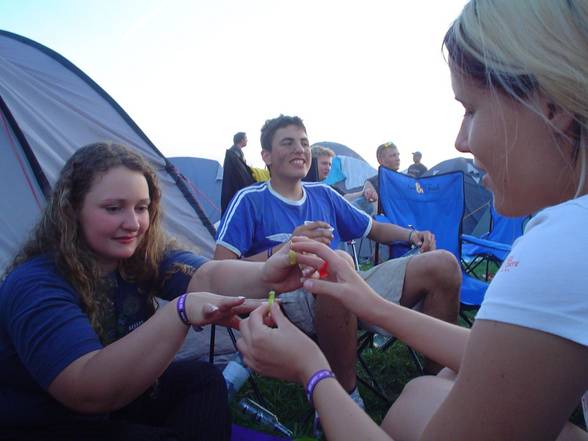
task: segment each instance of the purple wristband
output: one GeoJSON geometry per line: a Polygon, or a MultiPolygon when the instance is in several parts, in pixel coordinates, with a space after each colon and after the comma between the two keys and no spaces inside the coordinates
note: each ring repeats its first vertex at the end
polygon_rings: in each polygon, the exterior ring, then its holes
{"type": "Polygon", "coordinates": [[[177,301],[176,306],[177,312],[182,322],[187,326],[191,326],[191,322],[190,322],[185,309],[185,303],[187,295],[186,293],[180,296],[177,301]]]}
{"type": "Polygon", "coordinates": [[[313,393],[315,388],[319,382],[327,378],[335,378],[335,374],[331,371],[324,369],[316,372],[311,376],[307,383],[306,388],[306,392],[307,398],[310,404],[314,407],[313,401],[312,396],[313,398],[313,393]]]}

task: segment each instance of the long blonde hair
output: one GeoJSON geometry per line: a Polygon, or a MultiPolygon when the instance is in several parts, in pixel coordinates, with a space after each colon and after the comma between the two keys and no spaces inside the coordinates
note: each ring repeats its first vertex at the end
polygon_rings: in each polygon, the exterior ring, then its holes
{"type": "Polygon", "coordinates": [[[522,102],[538,114],[543,115],[540,109],[536,108],[526,99],[535,91],[548,98],[553,105],[573,115],[573,134],[559,134],[566,137],[574,147],[570,164],[580,163],[579,181],[577,186],[576,197],[580,195],[585,185],[586,176],[588,119],[588,4],[585,0],[470,0],[445,36],[444,45],[447,50],[452,68],[457,68],[461,73],[485,86],[503,93],[522,102]]]}
{"type": "Polygon", "coordinates": [[[138,283],[148,293],[146,299],[149,310],[153,311],[153,285],[158,276],[158,267],[168,243],[161,226],[160,204],[161,194],[156,174],[146,161],[140,156],[124,146],[112,143],[95,143],[81,148],[67,161],[62,170],[46,207],[39,222],[34,229],[30,239],[18,253],[5,274],[7,274],[19,264],[35,256],[48,254],[52,256],[60,273],[75,289],[95,331],[104,340],[105,333],[101,321],[106,306],[104,294],[100,283],[103,278],[98,266],[96,256],[85,240],[79,222],[79,212],[86,196],[96,179],[115,167],[124,166],[130,170],[142,173],[148,184],[150,204],[148,209],[150,224],[133,256],[120,262],[119,269],[121,276],[127,280],[138,283]]]}

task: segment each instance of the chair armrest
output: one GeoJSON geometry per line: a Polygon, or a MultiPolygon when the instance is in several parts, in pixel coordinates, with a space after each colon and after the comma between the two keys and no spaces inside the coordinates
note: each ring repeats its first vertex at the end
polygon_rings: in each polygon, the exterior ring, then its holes
{"type": "Polygon", "coordinates": [[[483,239],[470,235],[463,234],[461,237],[462,242],[466,242],[492,249],[506,252],[510,252],[512,246],[502,243],[483,239]]]}

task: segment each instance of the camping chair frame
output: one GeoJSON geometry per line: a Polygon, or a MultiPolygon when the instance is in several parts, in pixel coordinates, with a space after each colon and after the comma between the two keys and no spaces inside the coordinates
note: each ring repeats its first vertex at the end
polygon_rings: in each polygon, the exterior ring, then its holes
{"type": "MultiPolygon", "coordinates": [[[[357,344],[357,359],[366,374],[367,378],[366,380],[357,372],[357,379],[361,384],[372,392],[376,396],[384,401],[387,405],[391,405],[392,401],[387,395],[382,385],[377,381],[375,376],[369,367],[362,353],[369,347],[374,347],[374,332],[366,331],[359,336],[357,344]]],[[[360,271],[355,241],[353,240],[347,242],[348,249],[350,249],[356,271],[360,271]]],[[[417,353],[409,346],[407,346],[409,353],[421,375],[424,374],[423,365],[417,353]]],[[[385,343],[376,348],[385,351],[398,340],[392,336],[387,336],[385,343]]]]}

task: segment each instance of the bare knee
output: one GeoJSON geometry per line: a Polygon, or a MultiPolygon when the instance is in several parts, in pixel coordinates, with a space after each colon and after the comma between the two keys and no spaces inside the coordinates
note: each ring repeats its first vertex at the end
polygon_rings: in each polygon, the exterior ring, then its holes
{"type": "Polygon", "coordinates": [[[410,263],[416,265],[416,270],[419,274],[427,283],[430,287],[441,287],[450,292],[457,293],[461,286],[461,268],[455,256],[446,250],[435,250],[414,257],[410,263]]]}
{"type": "Polygon", "coordinates": [[[432,417],[438,409],[449,393],[453,385],[453,382],[442,378],[431,376],[423,376],[412,380],[405,386],[401,394],[387,414],[382,423],[382,428],[395,439],[412,440],[418,440],[432,417]]]}

